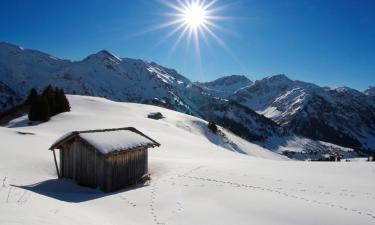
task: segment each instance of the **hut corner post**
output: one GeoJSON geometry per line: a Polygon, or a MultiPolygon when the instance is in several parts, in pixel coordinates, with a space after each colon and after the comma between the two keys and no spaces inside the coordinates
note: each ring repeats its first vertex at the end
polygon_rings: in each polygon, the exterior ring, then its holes
{"type": "Polygon", "coordinates": [[[59,180],[61,178],[58,166],[56,158],[55,149],[51,150],[53,151],[54,160],[56,168],[57,173],[59,180]]]}

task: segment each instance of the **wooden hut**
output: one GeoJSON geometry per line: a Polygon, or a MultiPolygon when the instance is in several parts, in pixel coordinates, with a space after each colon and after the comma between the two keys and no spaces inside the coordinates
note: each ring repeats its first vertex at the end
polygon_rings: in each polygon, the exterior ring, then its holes
{"type": "Polygon", "coordinates": [[[127,128],[108,129],[70,132],[59,139],[48,149],[53,151],[54,158],[57,172],[59,178],[66,178],[75,180],[78,184],[94,188],[98,187],[105,192],[109,192],[120,189],[132,184],[136,183],[147,175],[148,171],[148,148],[153,147],[160,146],[160,144],[131,126],[127,128]],[[59,149],[59,167],[56,158],[55,149],[59,149]]]}

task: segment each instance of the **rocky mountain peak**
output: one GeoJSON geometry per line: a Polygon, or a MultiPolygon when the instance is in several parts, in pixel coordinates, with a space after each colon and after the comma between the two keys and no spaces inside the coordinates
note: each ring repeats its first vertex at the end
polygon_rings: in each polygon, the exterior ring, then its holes
{"type": "Polygon", "coordinates": [[[88,61],[93,62],[91,61],[97,62],[101,62],[108,61],[116,63],[118,63],[122,61],[122,59],[118,57],[106,50],[102,50],[94,54],[89,55],[88,57],[83,60],[84,61],[88,61]]]}

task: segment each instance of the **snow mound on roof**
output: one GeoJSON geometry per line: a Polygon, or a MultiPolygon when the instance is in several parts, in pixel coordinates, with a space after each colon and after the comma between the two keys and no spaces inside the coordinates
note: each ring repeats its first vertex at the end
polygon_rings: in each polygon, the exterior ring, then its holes
{"type": "Polygon", "coordinates": [[[155,144],[151,140],[141,135],[128,130],[116,130],[118,131],[95,132],[84,133],[80,133],[79,136],[85,140],[91,145],[98,151],[102,154],[108,154],[120,151],[131,150],[138,147],[142,147],[146,146],[150,144],[155,144]]]}

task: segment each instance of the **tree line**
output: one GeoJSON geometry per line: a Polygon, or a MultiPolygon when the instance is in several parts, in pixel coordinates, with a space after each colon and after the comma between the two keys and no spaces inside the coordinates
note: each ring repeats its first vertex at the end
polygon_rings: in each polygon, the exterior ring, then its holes
{"type": "Polygon", "coordinates": [[[70,111],[70,105],[68,100],[65,94],[63,89],[55,88],[50,85],[43,90],[42,94],[39,95],[35,88],[31,89],[30,93],[25,103],[30,106],[30,111],[29,109],[28,117],[30,121],[39,121],[44,122],[48,121],[51,117],[60,113],[70,111]]]}

